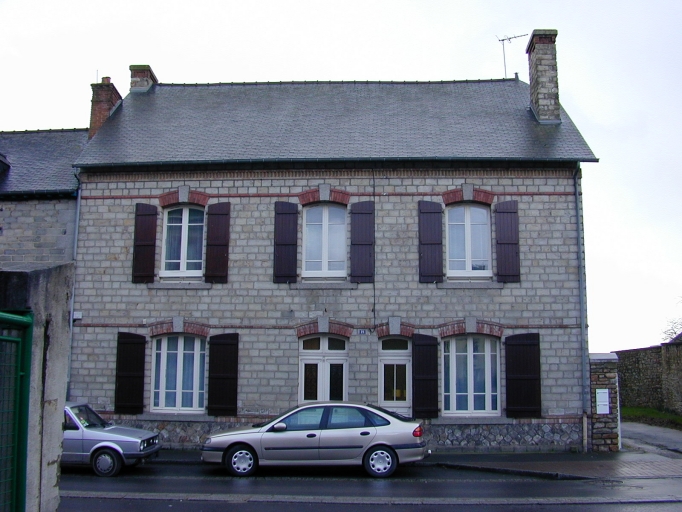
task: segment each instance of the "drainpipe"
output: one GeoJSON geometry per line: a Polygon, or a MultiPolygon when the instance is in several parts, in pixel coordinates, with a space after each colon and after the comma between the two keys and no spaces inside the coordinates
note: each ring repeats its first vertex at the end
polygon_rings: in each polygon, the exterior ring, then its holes
{"type": "Polygon", "coordinates": [[[586,293],[585,268],[583,254],[583,244],[582,240],[583,236],[581,208],[579,186],[580,166],[578,163],[573,174],[574,186],[574,194],[576,214],[577,248],[579,279],[580,334],[581,342],[581,353],[582,375],[583,387],[582,391],[583,411],[583,452],[587,452],[588,446],[588,437],[587,433],[588,419],[588,414],[591,409],[590,404],[590,392],[589,351],[588,346],[587,331],[586,293]]]}
{"type": "Polygon", "coordinates": [[[75,299],[76,277],[75,275],[76,271],[75,266],[77,258],[77,251],[79,232],[79,221],[81,205],[81,183],[77,171],[74,175],[78,181],[77,196],[75,219],[74,235],[73,254],[72,259],[74,263],[74,276],[71,293],[70,302],[70,340],[67,361],[67,392],[66,401],[70,400],[71,388],[71,371],[74,335],[73,329],[74,321],[74,307],[75,299]]]}

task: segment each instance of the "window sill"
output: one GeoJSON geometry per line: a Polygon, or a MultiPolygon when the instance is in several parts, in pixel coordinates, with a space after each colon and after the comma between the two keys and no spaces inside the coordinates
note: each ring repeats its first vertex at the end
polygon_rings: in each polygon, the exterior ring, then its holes
{"type": "Polygon", "coordinates": [[[146,412],[135,416],[137,420],[158,421],[175,421],[198,422],[210,421],[213,417],[208,415],[204,412],[183,413],[175,412],[168,412],[164,413],[160,412],[146,412]]]}
{"type": "Polygon", "coordinates": [[[169,281],[165,282],[159,282],[146,284],[148,289],[205,289],[207,290],[212,288],[212,283],[198,282],[178,282],[169,281]]]}
{"type": "Polygon", "coordinates": [[[315,282],[289,283],[290,290],[324,290],[328,289],[343,290],[354,290],[358,288],[358,283],[326,281],[317,281],[315,282]]]}
{"type": "Polygon", "coordinates": [[[431,424],[436,425],[447,425],[451,424],[460,425],[468,425],[473,424],[477,425],[482,424],[513,424],[515,419],[499,416],[439,416],[441,417],[431,419],[431,424]]]}
{"type": "Polygon", "coordinates": [[[449,282],[437,283],[437,289],[501,289],[504,287],[504,283],[489,281],[477,281],[473,280],[469,281],[458,280],[448,281],[449,282]]]}

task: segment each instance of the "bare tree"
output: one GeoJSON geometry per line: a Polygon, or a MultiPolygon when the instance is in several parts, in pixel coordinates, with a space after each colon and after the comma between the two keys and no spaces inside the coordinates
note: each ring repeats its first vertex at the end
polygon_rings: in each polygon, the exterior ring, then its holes
{"type": "MultiPolygon", "coordinates": [[[[663,341],[667,342],[673,339],[680,334],[682,334],[682,318],[677,318],[673,319],[669,319],[665,328],[661,332],[663,341]]],[[[682,304],[682,297],[680,297],[678,303],[682,304]]]]}

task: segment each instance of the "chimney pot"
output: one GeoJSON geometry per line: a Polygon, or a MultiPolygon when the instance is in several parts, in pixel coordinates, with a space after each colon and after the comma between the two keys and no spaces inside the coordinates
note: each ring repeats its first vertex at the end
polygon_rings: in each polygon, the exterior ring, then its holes
{"type": "Polygon", "coordinates": [[[529,65],[530,91],[530,107],[539,123],[546,124],[561,123],[556,52],[556,39],[558,31],[549,29],[537,29],[532,33],[526,49],[528,55],[529,65]]]}
{"type": "Polygon", "coordinates": [[[111,82],[111,81],[110,77],[103,77],[102,79],[102,83],[105,84],[110,84],[111,82]]]}

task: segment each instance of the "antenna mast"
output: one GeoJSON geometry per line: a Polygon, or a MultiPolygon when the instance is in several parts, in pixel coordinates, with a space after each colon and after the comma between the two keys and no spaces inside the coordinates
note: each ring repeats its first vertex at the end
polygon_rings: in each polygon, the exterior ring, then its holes
{"type": "Polygon", "coordinates": [[[511,43],[512,40],[518,38],[527,36],[529,34],[522,34],[524,35],[508,36],[503,37],[505,38],[500,38],[496,36],[498,40],[502,45],[503,51],[503,56],[504,66],[505,78],[507,78],[506,60],[505,47],[505,42],[511,43]]]}

